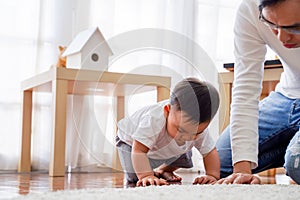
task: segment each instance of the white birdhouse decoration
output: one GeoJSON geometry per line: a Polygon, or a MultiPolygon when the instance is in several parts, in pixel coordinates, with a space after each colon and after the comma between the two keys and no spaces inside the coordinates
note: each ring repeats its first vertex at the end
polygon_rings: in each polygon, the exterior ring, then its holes
{"type": "Polygon", "coordinates": [[[98,27],[94,27],[83,31],[78,34],[65,51],[62,56],[65,56],[67,61],[66,66],[68,68],[78,68],[96,70],[104,71],[107,70],[108,64],[108,58],[113,54],[110,48],[98,27]]]}

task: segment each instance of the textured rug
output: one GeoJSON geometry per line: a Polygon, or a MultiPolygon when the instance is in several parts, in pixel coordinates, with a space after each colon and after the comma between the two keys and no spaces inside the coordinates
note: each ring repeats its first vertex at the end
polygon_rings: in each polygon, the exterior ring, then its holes
{"type": "Polygon", "coordinates": [[[22,196],[15,199],[33,200],[37,199],[58,200],[76,200],[80,199],[89,200],[106,200],[110,199],[129,200],[161,200],[159,199],[168,200],[192,200],[196,199],[215,200],[295,200],[300,200],[300,186],[296,185],[172,185],[168,186],[155,186],[131,188],[106,188],[89,190],[91,189],[71,190],[67,190],[54,192],[50,192],[38,194],[30,194],[26,196],[22,196]]]}

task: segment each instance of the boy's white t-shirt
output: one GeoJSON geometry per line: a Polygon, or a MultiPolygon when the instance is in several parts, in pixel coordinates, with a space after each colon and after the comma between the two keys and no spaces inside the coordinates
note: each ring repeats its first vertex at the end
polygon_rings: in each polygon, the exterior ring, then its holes
{"type": "Polygon", "coordinates": [[[192,149],[193,145],[199,151],[201,155],[205,156],[207,154],[215,147],[215,143],[213,139],[210,135],[207,129],[203,131],[200,135],[197,140],[193,141],[187,141],[183,146],[178,146],[174,139],[167,134],[166,125],[166,119],[164,115],[164,106],[169,104],[169,100],[165,100],[153,105],[147,106],[135,112],[132,116],[124,118],[118,122],[118,130],[117,134],[120,139],[121,140],[131,146],[135,139],[149,148],[147,155],[149,158],[156,159],[166,159],[174,157],[178,157],[183,154],[192,149]]]}

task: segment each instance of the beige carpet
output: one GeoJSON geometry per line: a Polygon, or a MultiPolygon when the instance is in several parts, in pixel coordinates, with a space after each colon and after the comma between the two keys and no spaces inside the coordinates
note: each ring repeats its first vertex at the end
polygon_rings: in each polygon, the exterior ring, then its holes
{"type": "Polygon", "coordinates": [[[172,185],[168,186],[155,186],[132,188],[123,189],[107,188],[88,190],[68,190],[38,194],[30,194],[26,196],[22,196],[15,199],[34,200],[46,199],[53,200],[75,200],[79,199],[88,200],[106,200],[110,199],[129,200],[158,200],[162,199],[167,200],[191,200],[195,199],[216,200],[300,200],[300,186],[296,185],[172,185]]]}

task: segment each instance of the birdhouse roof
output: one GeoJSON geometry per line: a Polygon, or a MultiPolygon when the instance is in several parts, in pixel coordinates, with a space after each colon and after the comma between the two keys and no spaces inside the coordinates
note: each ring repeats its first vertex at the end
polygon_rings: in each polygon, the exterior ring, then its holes
{"type": "Polygon", "coordinates": [[[108,50],[110,55],[112,55],[112,51],[106,41],[98,27],[95,27],[88,29],[81,32],[75,37],[69,46],[65,51],[62,56],[66,56],[74,54],[80,52],[85,45],[87,44],[89,39],[97,32],[99,33],[101,38],[100,37],[101,42],[104,41],[106,46],[108,50]]]}

